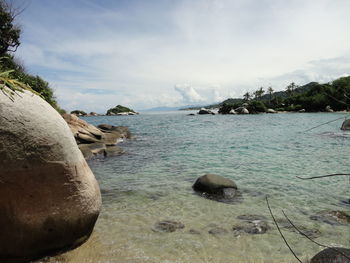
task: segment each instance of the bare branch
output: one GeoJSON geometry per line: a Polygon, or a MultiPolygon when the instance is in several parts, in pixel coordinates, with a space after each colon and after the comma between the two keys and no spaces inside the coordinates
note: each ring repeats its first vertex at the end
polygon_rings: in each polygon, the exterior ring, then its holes
{"type": "Polygon", "coordinates": [[[288,243],[286,239],[281,231],[279,226],[273,214],[269,204],[268,198],[266,195],[266,202],[271,216],[281,236],[287,246],[295,258],[301,263],[303,263],[297,256],[288,243]]]}
{"type": "Polygon", "coordinates": [[[282,209],[282,212],[285,217],[293,228],[301,235],[305,237],[312,242],[322,247],[331,249],[339,253],[346,258],[350,260],[350,258],[345,254],[341,251],[333,247],[328,246],[320,243],[316,241],[315,241],[311,238],[296,227],[293,223],[288,217],[282,209]]]}
{"type": "Polygon", "coordinates": [[[346,174],[339,173],[335,174],[332,174],[319,176],[309,177],[302,177],[296,176],[296,178],[304,180],[316,179],[321,178],[336,176],[350,176],[350,174],[346,174]]]}
{"type": "Polygon", "coordinates": [[[316,126],[304,131],[305,132],[307,132],[314,129],[324,125],[328,124],[332,122],[334,122],[341,119],[346,118],[348,115],[341,117],[327,122],[316,126]]]}

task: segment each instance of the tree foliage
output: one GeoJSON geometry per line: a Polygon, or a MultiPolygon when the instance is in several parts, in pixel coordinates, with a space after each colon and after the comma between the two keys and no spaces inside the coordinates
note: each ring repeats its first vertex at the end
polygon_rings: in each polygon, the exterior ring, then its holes
{"type": "Polygon", "coordinates": [[[21,30],[20,30],[19,26],[14,24],[14,20],[16,16],[15,12],[14,11],[8,3],[4,0],[0,0],[0,52],[0,56],[3,56],[6,52],[11,51],[15,52],[17,48],[20,44],[20,34],[21,30]]]}
{"type": "Polygon", "coordinates": [[[121,105],[117,105],[116,107],[112,108],[107,111],[107,115],[110,115],[111,113],[116,114],[126,112],[135,112],[131,109],[121,105]]]}
{"type": "Polygon", "coordinates": [[[49,103],[54,108],[61,113],[65,112],[58,105],[53,91],[48,82],[43,79],[39,76],[34,76],[26,72],[26,71],[22,63],[11,54],[8,52],[14,52],[20,44],[19,37],[20,39],[20,28],[14,24],[15,17],[22,11],[15,10],[9,3],[4,0],[0,0],[0,74],[2,74],[4,78],[12,81],[12,87],[9,86],[11,82],[2,81],[2,84],[10,88],[14,93],[14,85],[18,85],[20,89],[25,87],[34,91],[49,103]]]}
{"type": "Polygon", "coordinates": [[[337,111],[350,110],[350,76],[337,79],[329,83],[322,84],[315,82],[311,82],[303,86],[298,86],[293,82],[286,87],[285,91],[273,92],[272,86],[267,89],[267,94],[263,95],[264,91],[262,87],[254,92],[254,99],[252,99],[250,93],[248,92],[243,95],[244,100],[237,104],[227,102],[238,102],[234,99],[229,99],[224,101],[221,105],[219,112],[225,114],[229,113],[231,109],[234,109],[242,105],[242,102],[248,102],[248,109],[250,113],[266,112],[267,107],[280,111],[297,111],[304,110],[308,112],[314,112],[325,111],[327,107],[337,111]]]}

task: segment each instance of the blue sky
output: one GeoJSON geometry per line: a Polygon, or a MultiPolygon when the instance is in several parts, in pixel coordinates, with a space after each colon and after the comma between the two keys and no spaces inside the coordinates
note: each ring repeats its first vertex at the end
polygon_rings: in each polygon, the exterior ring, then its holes
{"type": "Polygon", "coordinates": [[[350,0],[287,0],[149,0],[145,1],[121,0],[112,1],[74,0],[49,1],[45,0],[17,0],[18,5],[28,6],[17,19],[22,28],[22,43],[16,55],[22,60],[29,72],[39,75],[49,81],[54,90],[60,105],[67,110],[81,109],[87,111],[105,112],[109,108],[119,104],[141,109],[162,106],[175,106],[213,103],[229,97],[241,97],[244,92],[270,86],[277,90],[283,90],[292,80],[300,85],[312,81],[327,82],[350,73],[350,41],[348,12],[350,8],[350,0]]]}

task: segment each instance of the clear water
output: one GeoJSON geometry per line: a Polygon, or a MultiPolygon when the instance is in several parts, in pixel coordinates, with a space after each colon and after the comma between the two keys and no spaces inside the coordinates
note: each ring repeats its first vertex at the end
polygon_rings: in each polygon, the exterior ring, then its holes
{"type": "MultiPolygon", "coordinates": [[[[243,214],[258,214],[270,218],[265,199],[267,194],[276,218],[283,218],[281,210],[285,211],[296,224],[318,229],[322,234],[316,241],[330,245],[350,247],[350,228],[345,226],[333,226],[310,220],[309,216],[324,209],[349,210],[341,201],[350,198],[349,178],[344,176],[305,181],[296,179],[296,176],[311,176],[349,172],[350,133],[340,131],[341,119],[305,133],[304,131],[314,126],[339,118],[341,114],[275,114],[223,116],[187,116],[188,111],[158,114],[143,114],[136,116],[110,116],[85,118],[93,124],[105,123],[128,126],[135,138],[119,144],[127,153],[120,156],[96,159],[89,163],[100,185],[103,198],[103,208],[92,236],[88,242],[79,248],[62,256],[50,260],[54,262],[121,262],[125,263],[148,262],[192,262],[295,262],[270,219],[271,231],[261,235],[233,235],[232,226],[241,222],[236,217],[243,214]],[[243,193],[243,202],[232,205],[208,200],[194,194],[191,187],[196,178],[207,173],[214,173],[234,180],[243,193]],[[155,222],[166,219],[179,221],[186,225],[184,229],[171,233],[157,233],[150,230],[155,222]],[[208,232],[213,223],[230,231],[225,235],[212,236],[208,232]],[[199,235],[189,234],[190,228],[199,231],[199,235]]],[[[322,249],[294,232],[283,231],[286,237],[298,256],[304,261],[322,249]]]]}

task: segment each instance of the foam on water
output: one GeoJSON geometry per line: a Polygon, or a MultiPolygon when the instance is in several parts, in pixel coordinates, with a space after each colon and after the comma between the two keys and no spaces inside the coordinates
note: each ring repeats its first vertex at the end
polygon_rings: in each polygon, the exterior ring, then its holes
{"type": "MultiPolygon", "coordinates": [[[[233,235],[232,227],[243,222],[236,217],[243,214],[263,215],[270,218],[265,199],[267,194],[277,218],[282,218],[281,209],[285,210],[294,223],[313,229],[318,229],[322,234],[316,241],[330,245],[350,246],[350,231],[348,226],[333,226],[310,220],[310,215],[323,210],[350,210],[345,201],[350,198],[348,177],[335,177],[308,181],[298,180],[296,176],[314,176],[335,173],[349,173],[348,161],[350,150],[349,134],[339,130],[342,121],[331,123],[308,132],[302,132],[312,127],[340,117],[336,114],[290,114],[222,116],[187,116],[184,112],[162,114],[143,114],[136,116],[89,117],[85,119],[93,124],[105,123],[128,126],[136,139],[124,141],[119,145],[128,153],[124,155],[91,161],[90,165],[100,184],[103,197],[103,208],[91,239],[81,247],[62,256],[51,259],[52,262],[126,262],[217,262],[293,262],[293,258],[280,237],[271,220],[267,220],[273,229],[262,235],[233,235]],[[233,179],[243,193],[243,201],[234,205],[215,202],[194,194],[191,187],[196,178],[206,173],[214,173],[233,179]],[[158,233],[151,230],[154,223],[168,219],[182,222],[186,228],[172,233],[158,233]],[[207,232],[215,225],[227,229],[227,234],[214,236],[207,232]],[[190,229],[197,230],[200,234],[189,234],[190,229]]],[[[322,249],[295,233],[284,231],[290,244],[301,258],[306,259],[322,249]]]]}

